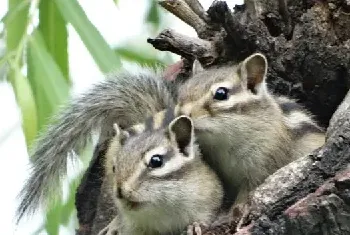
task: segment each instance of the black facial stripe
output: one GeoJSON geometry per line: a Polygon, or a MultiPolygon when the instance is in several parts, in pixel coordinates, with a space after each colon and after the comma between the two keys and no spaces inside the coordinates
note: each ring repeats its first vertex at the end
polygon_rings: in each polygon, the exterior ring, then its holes
{"type": "Polygon", "coordinates": [[[208,112],[210,116],[214,116],[215,115],[211,107],[211,104],[209,102],[205,102],[207,103],[204,103],[203,108],[208,112]]]}
{"type": "Polygon", "coordinates": [[[302,105],[298,104],[294,102],[286,102],[282,103],[279,103],[279,105],[282,110],[284,114],[289,114],[294,111],[302,111],[304,110],[302,105]]]}
{"type": "Polygon", "coordinates": [[[293,128],[292,130],[294,135],[298,137],[301,137],[307,134],[312,133],[317,133],[321,134],[325,132],[321,128],[316,125],[312,123],[304,122],[302,122],[297,128],[293,128]]]}
{"type": "Polygon", "coordinates": [[[242,87],[243,86],[237,85],[229,89],[229,93],[232,94],[236,94],[242,91],[243,90],[242,87]]]}
{"type": "Polygon", "coordinates": [[[175,108],[173,107],[171,107],[167,109],[165,113],[163,122],[162,123],[162,127],[167,127],[170,123],[173,119],[174,121],[175,115],[174,110],[175,108]]]}
{"type": "Polygon", "coordinates": [[[145,124],[145,131],[153,131],[154,129],[154,121],[153,117],[150,117],[146,119],[145,124]]]}

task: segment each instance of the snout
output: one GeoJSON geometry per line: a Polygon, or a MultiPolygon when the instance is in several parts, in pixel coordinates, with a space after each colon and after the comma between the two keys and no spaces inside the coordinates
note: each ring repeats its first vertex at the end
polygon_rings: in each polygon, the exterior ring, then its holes
{"type": "Polygon", "coordinates": [[[122,185],[118,185],[116,189],[116,197],[123,208],[127,210],[136,210],[140,208],[143,204],[138,200],[134,196],[132,190],[122,185]]]}

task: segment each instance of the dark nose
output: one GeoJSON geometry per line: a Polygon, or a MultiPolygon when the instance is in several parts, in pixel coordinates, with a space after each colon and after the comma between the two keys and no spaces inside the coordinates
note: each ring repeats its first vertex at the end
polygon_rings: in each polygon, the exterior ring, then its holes
{"type": "Polygon", "coordinates": [[[122,199],[123,198],[122,191],[121,187],[119,185],[117,188],[117,196],[116,194],[117,198],[122,199]]]}

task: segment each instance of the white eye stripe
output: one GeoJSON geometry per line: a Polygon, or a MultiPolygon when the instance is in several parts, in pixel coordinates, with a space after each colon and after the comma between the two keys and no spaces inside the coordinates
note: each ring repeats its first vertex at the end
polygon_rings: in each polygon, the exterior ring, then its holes
{"type": "Polygon", "coordinates": [[[243,92],[233,96],[230,96],[228,100],[221,102],[214,103],[212,104],[212,108],[216,108],[221,110],[230,109],[235,106],[241,104],[245,104],[254,101],[255,98],[248,94],[249,93],[243,93],[243,92]]]}
{"type": "Polygon", "coordinates": [[[173,157],[170,160],[165,163],[163,167],[153,169],[150,173],[151,175],[159,177],[166,175],[168,175],[173,172],[177,171],[183,167],[186,163],[187,162],[193,159],[187,159],[187,158],[183,156],[178,155],[173,157]]]}

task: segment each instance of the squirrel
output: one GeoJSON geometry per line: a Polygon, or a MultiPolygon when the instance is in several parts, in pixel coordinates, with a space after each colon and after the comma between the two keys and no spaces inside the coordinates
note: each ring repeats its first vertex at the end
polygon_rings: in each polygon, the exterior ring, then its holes
{"type": "MultiPolygon", "coordinates": [[[[256,52],[237,65],[202,70],[198,68],[192,77],[174,87],[152,73],[120,76],[100,84],[68,105],[38,141],[32,155],[33,163],[33,170],[21,193],[22,201],[18,210],[19,218],[26,212],[32,212],[48,198],[49,192],[56,188],[60,178],[65,172],[69,152],[85,146],[88,137],[94,129],[102,126],[108,131],[115,122],[123,129],[144,121],[146,117],[154,115],[153,119],[161,120],[167,117],[165,108],[173,107],[175,116],[186,115],[192,118],[196,137],[204,159],[217,173],[223,185],[228,205],[234,202],[244,202],[249,192],[261,183],[268,176],[281,167],[301,156],[306,155],[324,143],[324,132],[304,109],[293,100],[275,96],[269,92],[266,85],[267,61],[266,56],[256,52]]],[[[141,131],[146,128],[147,124],[135,125],[141,131]]]]}
{"type": "Polygon", "coordinates": [[[115,203],[118,210],[118,216],[98,235],[111,234],[130,235],[180,234],[188,226],[187,235],[199,234],[200,224],[207,224],[211,222],[219,211],[222,204],[223,190],[221,183],[216,175],[201,158],[200,151],[195,139],[193,122],[188,116],[180,116],[175,118],[171,110],[166,113],[166,119],[159,125],[154,125],[153,118],[146,120],[147,128],[142,132],[131,131],[131,128],[124,130],[114,123],[115,134],[106,153],[105,169],[110,194],[115,203]]]}

